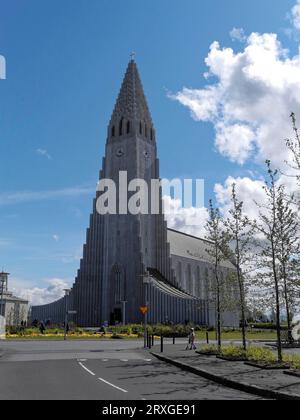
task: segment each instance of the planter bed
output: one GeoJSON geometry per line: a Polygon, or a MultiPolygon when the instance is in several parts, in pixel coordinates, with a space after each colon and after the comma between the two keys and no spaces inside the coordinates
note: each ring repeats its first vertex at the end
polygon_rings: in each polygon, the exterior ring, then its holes
{"type": "Polygon", "coordinates": [[[275,363],[274,364],[265,362],[254,362],[249,361],[245,362],[246,365],[266,370],[280,370],[289,369],[290,367],[288,364],[282,363],[281,364],[275,363]]]}
{"type": "Polygon", "coordinates": [[[221,355],[217,352],[207,352],[203,350],[204,351],[198,350],[200,351],[196,351],[197,354],[205,356],[213,356],[215,357],[221,355]]]}
{"type": "Polygon", "coordinates": [[[222,360],[236,362],[247,362],[248,360],[247,358],[230,356],[217,355],[217,358],[222,360]]]}

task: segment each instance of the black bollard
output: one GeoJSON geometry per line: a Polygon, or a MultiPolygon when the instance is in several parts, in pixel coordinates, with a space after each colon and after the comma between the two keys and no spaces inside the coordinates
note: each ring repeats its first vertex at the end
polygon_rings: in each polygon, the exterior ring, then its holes
{"type": "Polygon", "coordinates": [[[154,334],[152,334],[152,346],[154,346],[154,334]]]}
{"type": "Polygon", "coordinates": [[[206,332],[206,341],[208,345],[209,343],[209,334],[207,330],[206,332]]]}
{"type": "Polygon", "coordinates": [[[161,333],[161,353],[163,353],[163,336],[161,333]]]}
{"type": "Polygon", "coordinates": [[[175,333],[173,336],[173,345],[175,345],[175,333]]]}

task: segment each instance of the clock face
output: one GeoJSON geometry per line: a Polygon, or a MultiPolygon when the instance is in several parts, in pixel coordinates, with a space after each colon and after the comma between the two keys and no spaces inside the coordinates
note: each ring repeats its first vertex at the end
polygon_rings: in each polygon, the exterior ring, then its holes
{"type": "Polygon", "coordinates": [[[116,152],[116,156],[119,157],[121,157],[125,154],[123,149],[121,148],[119,148],[116,152]]]}
{"type": "Polygon", "coordinates": [[[150,153],[148,151],[144,151],[144,156],[147,160],[150,156],[150,153]]]}

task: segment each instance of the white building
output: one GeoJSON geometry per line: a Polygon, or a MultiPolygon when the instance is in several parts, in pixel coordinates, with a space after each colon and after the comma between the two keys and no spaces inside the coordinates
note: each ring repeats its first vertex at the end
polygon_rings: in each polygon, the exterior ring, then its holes
{"type": "Polygon", "coordinates": [[[27,323],[28,315],[28,301],[19,298],[13,295],[13,293],[8,291],[8,279],[9,273],[0,272],[0,315],[5,317],[7,327],[8,326],[19,326],[23,323],[27,323]]]}

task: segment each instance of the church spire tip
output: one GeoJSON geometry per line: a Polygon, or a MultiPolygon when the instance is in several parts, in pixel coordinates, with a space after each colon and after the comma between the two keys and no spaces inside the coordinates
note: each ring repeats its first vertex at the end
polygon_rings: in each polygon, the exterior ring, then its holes
{"type": "Polygon", "coordinates": [[[130,61],[135,62],[136,54],[133,50],[130,55],[130,61]]]}

